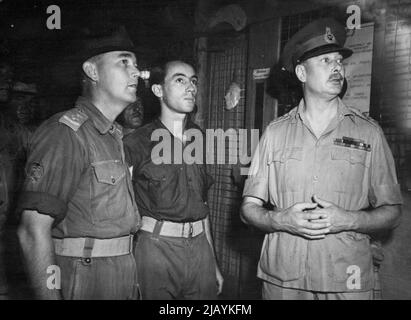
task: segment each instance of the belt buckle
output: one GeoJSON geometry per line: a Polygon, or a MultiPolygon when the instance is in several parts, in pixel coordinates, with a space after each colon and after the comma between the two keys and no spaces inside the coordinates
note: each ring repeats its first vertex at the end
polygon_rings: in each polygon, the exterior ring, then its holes
{"type": "Polygon", "coordinates": [[[189,222],[189,237],[191,238],[193,234],[193,223],[191,222],[189,222]]]}

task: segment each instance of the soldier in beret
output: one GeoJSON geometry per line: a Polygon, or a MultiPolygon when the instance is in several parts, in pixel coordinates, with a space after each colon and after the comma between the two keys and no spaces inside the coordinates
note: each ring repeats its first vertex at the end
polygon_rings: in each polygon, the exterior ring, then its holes
{"type": "Polygon", "coordinates": [[[140,219],[134,198],[129,171],[125,162],[122,139],[122,128],[114,121],[127,105],[136,101],[137,82],[140,72],[137,67],[133,44],[123,28],[106,34],[102,33],[85,40],[81,57],[83,77],[82,82],[83,93],[71,110],[54,115],[38,128],[31,140],[26,168],[26,177],[18,209],[22,214],[18,233],[30,280],[37,298],[48,299],[134,299],[138,296],[136,265],[132,252],[133,234],[137,231],[140,219]]]}
{"type": "Polygon", "coordinates": [[[245,184],[241,217],[245,223],[253,225],[266,232],[258,269],[258,277],[263,280],[263,299],[372,299],[376,282],[373,267],[370,238],[375,233],[395,227],[399,220],[402,200],[392,155],[381,128],[376,122],[353,108],[345,106],[338,96],[343,88],[345,73],[342,61],[353,53],[345,47],[345,28],[333,19],[325,18],[313,22],[296,33],[285,46],[282,58],[283,66],[290,72],[294,72],[302,85],[303,97],[299,105],[284,116],[271,122],[261,138],[259,149],[252,162],[249,176],[245,184]],[[264,202],[271,202],[276,208],[270,211],[263,207],[264,202]]]}

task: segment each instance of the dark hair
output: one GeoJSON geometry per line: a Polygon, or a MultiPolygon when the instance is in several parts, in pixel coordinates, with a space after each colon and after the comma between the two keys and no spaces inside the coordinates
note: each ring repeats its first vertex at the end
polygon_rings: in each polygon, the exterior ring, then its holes
{"type": "Polygon", "coordinates": [[[151,70],[150,75],[150,86],[156,84],[163,84],[165,79],[166,74],[168,70],[170,64],[175,63],[183,63],[189,65],[194,68],[194,66],[190,63],[183,60],[177,59],[173,60],[170,60],[164,61],[159,64],[151,70]]]}
{"type": "Polygon", "coordinates": [[[150,73],[150,86],[156,84],[163,84],[165,79],[167,63],[165,63],[160,66],[157,66],[152,69],[150,73]]]}

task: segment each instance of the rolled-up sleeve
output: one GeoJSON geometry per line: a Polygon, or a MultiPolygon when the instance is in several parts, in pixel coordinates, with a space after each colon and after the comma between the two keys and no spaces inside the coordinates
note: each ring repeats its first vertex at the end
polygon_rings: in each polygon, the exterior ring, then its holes
{"type": "Polygon", "coordinates": [[[35,133],[30,144],[29,154],[25,169],[26,175],[19,201],[18,207],[18,211],[27,210],[35,210],[42,214],[48,215],[54,218],[56,224],[66,217],[67,205],[77,188],[80,181],[82,172],[85,167],[85,151],[76,133],[64,124],[59,124],[56,119],[54,122],[48,122],[42,125],[35,133]]]}
{"type": "Polygon", "coordinates": [[[370,204],[375,208],[384,205],[391,205],[402,204],[402,200],[400,188],[397,179],[394,160],[390,148],[382,131],[380,128],[375,136],[375,142],[372,147],[370,174],[370,187],[368,196],[370,204]]]}
{"type": "Polygon", "coordinates": [[[269,179],[269,165],[268,167],[270,153],[271,155],[268,133],[267,129],[262,136],[258,145],[254,153],[247,179],[246,179],[243,193],[243,197],[248,196],[258,198],[266,202],[268,201],[268,197],[269,187],[268,183],[269,179]]]}

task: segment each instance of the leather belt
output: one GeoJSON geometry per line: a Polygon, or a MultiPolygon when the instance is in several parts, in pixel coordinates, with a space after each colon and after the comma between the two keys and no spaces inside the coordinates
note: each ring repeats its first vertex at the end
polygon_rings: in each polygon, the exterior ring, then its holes
{"type": "Polygon", "coordinates": [[[192,222],[179,223],[175,222],[167,221],[160,221],[153,218],[146,216],[142,216],[142,225],[140,230],[146,231],[152,233],[155,228],[157,223],[162,223],[159,235],[164,236],[189,238],[194,237],[199,235],[205,231],[205,219],[192,222]]]}
{"type": "Polygon", "coordinates": [[[100,257],[108,257],[124,255],[131,253],[133,246],[133,235],[129,235],[117,238],[105,239],[83,238],[65,238],[63,239],[53,238],[55,253],[60,256],[77,257],[87,258],[100,257]]]}

